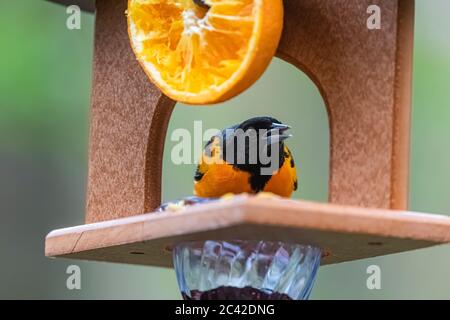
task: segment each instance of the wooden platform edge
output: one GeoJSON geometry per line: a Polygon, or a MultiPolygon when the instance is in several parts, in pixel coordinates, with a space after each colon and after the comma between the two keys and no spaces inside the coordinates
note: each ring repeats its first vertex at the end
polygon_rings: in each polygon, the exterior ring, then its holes
{"type": "MultiPolygon", "coordinates": [[[[272,240],[287,241],[294,235],[305,233],[308,244],[333,246],[324,250],[339,251],[328,263],[334,263],[416,249],[450,242],[450,217],[439,215],[379,209],[371,209],[284,199],[266,199],[245,196],[229,200],[196,206],[177,213],[171,212],[147,214],[56,230],[49,233],[46,238],[45,254],[49,257],[70,257],[100,261],[125,262],[122,251],[117,258],[118,250],[114,248],[114,257],[108,257],[109,253],[103,251],[116,247],[138,245],[152,247],[152,254],[158,255],[176,242],[207,239],[224,240],[232,240],[232,235],[238,235],[241,240],[272,240]],[[355,246],[356,253],[352,252],[351,240],[356,236],[360,240],[369,242],[373,239],[392,240],[393,245],[385,249],[377,249],[373,253],[355,246]],[[332,244],[331,236],[341,235],[336,241],[343,244],[332,244]],[[97,251],[97,254],[85,254],[97,251]]],[[[168,257],[151,257],[141,263],[139,259],[131,263],[169,266],[168,257]]]]}

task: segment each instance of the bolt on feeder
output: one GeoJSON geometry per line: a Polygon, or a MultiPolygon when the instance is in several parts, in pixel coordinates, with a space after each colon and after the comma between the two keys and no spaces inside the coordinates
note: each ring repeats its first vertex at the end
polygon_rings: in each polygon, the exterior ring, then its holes
{"type": "MultiPolygon", "coordinates": [[[[382,30],[370,30],[364,27],[371,0],[348,0],[343,10],[341,3],[327,0],[284,2],[283,30],[275,54],[308,74],[320,89],[328,109],[331,147],[329,204],[278,198],[265,199],[254,196],[238,196],[230,201],[219,201],[193,206],[178,214],[168,212],[154,213],[161,200],[162,155],[165,135],[178,90],[175,82],[162,89],[150,82],[146,73],[154,75],[139,64],[130,45],[126,15],[127,0],[96,0],[95,6],[96,17],[91,112],[86,225],[50,231],[46,239],[46,256],[168,267],[174,267],[183,297],[190,299],[220,298],[301,299],[308,298],[318,266],[407,251],[450,242],[450,217],[407,211],[407,201],[411,98],[412,56],[414,0],[381,0],[377,2],[383,15],[382,30]]],[[[220,101],[238,93],[254,79],[243,77],[244,82],[231,85],[225,82],[212,100],[220,101]]],[[[204,97],[178,95],[188,102],[212,103],[204,97]]],[[[93,9],[93,1],[72,1],[66,2],[93,9]]],[[[259,65],[271,60],[258,56],[259,65]]],[[[255,68],[256,77],[265,70],[255,68]]]]}

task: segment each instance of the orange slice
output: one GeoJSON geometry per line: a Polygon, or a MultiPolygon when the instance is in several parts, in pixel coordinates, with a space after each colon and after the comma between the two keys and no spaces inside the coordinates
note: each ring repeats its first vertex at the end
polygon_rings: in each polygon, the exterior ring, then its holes
{"type": "Polygon", "coordinates": [[[267,67],[275,53],[281,34],[283,18],[283,9],[282,0],[129,0],[127,13],[130,42],[138,60],[153,83],[172,99],[191,104],[208,104],[224,101],[240,93],[256,81],[267,67]]]}

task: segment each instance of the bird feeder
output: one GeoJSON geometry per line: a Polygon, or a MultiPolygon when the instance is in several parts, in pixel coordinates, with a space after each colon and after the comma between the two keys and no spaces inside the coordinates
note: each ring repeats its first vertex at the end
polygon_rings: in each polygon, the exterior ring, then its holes
{"type": "MultiPolygon", "coordinates": [[[[349,0],[345,1],[311,0],[284,1],[284,29],[276,55],[306,73],[317,85],[326,103],[330,129],[330,151],[329,204],[283,199],[267,199],[243,196],[230,201],[221,201],[192,207],[180,214],[151,212],[160,205],[162,161],[166,131],[175,102],[164,95],[150,83],[136,60],[129,43],[125,13],[127,0],[96,0],[95,42],[93,64],[93,81],[90,124],[89,161],[86,214],[86,224],[50,232],[46,238],[46,256],[164,267],[172,267],[172,250],[178,244],[193,241],[242,239],[252,241],[261,240],[308,244],[322,249],[322,265],[337,263],[407,251],[450,242],[450,217],[407,211],[408,174],[411,116],[411,93],[414,0],[377,0],[382,14],[382,27],[378,31],[366,28],[367,9],[373,2],[369,0],[349,0]]],[[[77,4],[88,10],[95,8],[92,1],[60,1],[64,3],[77,4]]]]}

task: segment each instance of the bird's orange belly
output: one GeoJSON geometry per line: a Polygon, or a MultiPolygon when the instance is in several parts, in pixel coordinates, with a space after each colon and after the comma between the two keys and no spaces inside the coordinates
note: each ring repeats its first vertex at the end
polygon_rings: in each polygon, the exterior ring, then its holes
{"type": "MultiPolygon", "coordinates": [[[[247,172],[235,169],[232,165],[223,163],[212,165],[200,181],[196,182],[194,186],[194,195],[202,197],[220,197],[228,193],[238,194],[241,193],[254,193],[249,182],[250,174],[247,172]]],[[[287,160],[280,170],[275,174],[271,178],[264,187],[263,191],[273,193],[283,197],[290,197],[293,191],[293,173],[287,160]]]]}
{"type": "Polygon", "coordinates": [[[216,164],[210,167],[201,180],[195,183],[194,188],[194,195],[202,197],[220,197],[227,193],[232,193],[236,194],[243,193],[251,193],[253,192],[250,186],[249,181],[250,174],[244,171],[237,170],[231,165],[224,163],[220,164],[216,164]]]}

